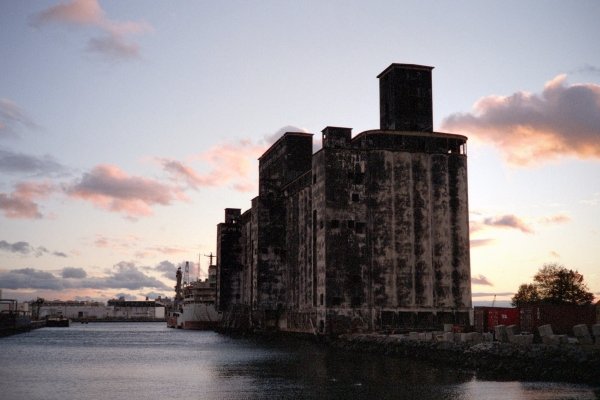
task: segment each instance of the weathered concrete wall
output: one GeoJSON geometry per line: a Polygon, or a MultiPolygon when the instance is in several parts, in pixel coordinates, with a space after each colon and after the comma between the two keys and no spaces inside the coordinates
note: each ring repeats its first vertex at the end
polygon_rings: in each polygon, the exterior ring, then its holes
{"type": "Polygon", "coordinates": [[[324,229],[326,216],[326,178],[325,153],[323,149],[313,155],[312,164],[312,214],[311,218],[312,224],[311,234],[312,248],[313,296],[313,306],[316,311],[317,317],[317,328],[319,332],[325,332],[326,326],[326,307],[325,303],[326,291],[326,238],[324,229]]]}
{"type": "Polygon", "coordinates": [[[286,330],[338,333],[350,330],[368,330],[399,327],[430,327],[444,323],[466,322],[471,304],[468,214],[467,166],[464,136],[432,132],[431,67],[402,64],[393,64],[380,75],[381,130],[366,131],[352,138],[350,128],[326,127],[323,131],[323,149],[312,155],[312,134],[286,133],[259,158],[259,196],[252,201],[252,210],[243,217],[243,226],[240,230],[240,258],[239,291],[230,277],[229,295],[252,307],[254,323],[286,330]]]}
{"type": "Polygon", "coordinates": [[[264,310],[276,311],[285,309],[288,299],[286,280],[297,275],[294,270],[291,276],[286,259],[286,209],[284,187],[297,178],[311,169],[312,151],[312,135],[303,133],[286,133],[259,158],[259,197],[257,201],[257,239],[258,245],[257,276],[257,289],[256,298],[258,307],[264,310]]]}
{"type": "Polygon", "coordinates": [[[241,237],[242,231],[242,226],[240,222],[240,209],[225,209],[225,222],[218,224],[217,229],[217,307],[221,310],[226,310],[233,304],[240,303],[242,294],[242,283],[243,257],[241,237]]]}
{"type": "Polygon", "coordinates": [[[255,238],[253,235],[252,216],[252,210],[250,209],[245,212],[241,217],[241,256],[242,262],[241,285],[241,303],[246,306],[252,306],[252,297],[254,270],[256,253],[255,238]]]}

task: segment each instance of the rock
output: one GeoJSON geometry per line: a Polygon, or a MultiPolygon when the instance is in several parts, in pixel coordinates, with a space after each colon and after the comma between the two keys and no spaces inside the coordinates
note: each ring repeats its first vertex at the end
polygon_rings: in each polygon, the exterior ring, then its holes
{"type": "Polygon", "coordinates": [[[517,326],[515,325],[508,325],[510,326],[506,326],[506,332],[509,340],[510,342],[510,337],[516,335],[517,333],[517,326]]]}
{"type": "Polygon", "coordinates": [[[558,335],[543,335],[545,336],[541,336],[543,344],[557,346],[560,344],[560,339],[558,335]]]}
{"type": "Polygon", "coordinates": [[[589,345],[589,344],[593,344],[593,340],[589,332],[588,328],[586,324],[580,324],[573,326],[573,331],[575,336],[580,344],[589,345]]]}
{"type": "Polygon", "coordinates": [[[495,328],[495,336],[496,340],[503,343],[508,342],[508,336],[506,328],[506,326],[502,325],[497,325],[495,328]]]}
{"type": "Polygon", "coordinates": [[[551,325],[549,324],[545,324],[547,325],[542,325],[538,327],[538,331],[540,335],[542,338],[546,336],[551,336],[553,335],[553,331],[551,325]]]}
{"type": "Polygon", "coordinates": [[[454,342],[455,340],[455,334],[452,332],[445,332],[443,335],[443,341],[446,342],[454,342]]]}
{"type": "Polygon", "coordinates": [[[528,346],[532,344],[533,342],[534,335],[532,334],[523,334],[525,335],[519,334],[521,335],[514,335],[510,337],[509,338],[511,343],[513,343],[522,346],[528,346]]]}

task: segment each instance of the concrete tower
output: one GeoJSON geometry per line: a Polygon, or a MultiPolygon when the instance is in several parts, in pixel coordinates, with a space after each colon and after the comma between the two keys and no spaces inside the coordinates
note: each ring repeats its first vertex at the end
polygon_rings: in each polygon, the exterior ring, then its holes
{"type": "Polygon", "coordinates": [[[409,131],[420,131],[433,132],[432,95],[432,67],[410,64],[403,64],[393,63],[378,76],[380,88],[380,130],[409,131]]]}

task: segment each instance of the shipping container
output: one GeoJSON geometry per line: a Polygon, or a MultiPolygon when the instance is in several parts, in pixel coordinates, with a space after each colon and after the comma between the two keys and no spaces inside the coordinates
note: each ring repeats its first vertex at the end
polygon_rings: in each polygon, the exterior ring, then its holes
{"type": "Polygon", "coordinates": [[[497,325],[520,325],[520,314],[518,308],[492,307],[474,307],[474,312],[475,330],[478,332],[492,332],[497,325]]]}
{"type": "Polygon", "coordinates": [[[521,330],[532,333],[537,334],[537,328],[542,325],[550,324],[554,334],[566,334],[573,335],[572,329],[574,325],[585,324],[589,327],[596,323],[596,305],[589,305],[583,306],[569,305],[536,304],[520,307],[520,316],[521,330]]]}

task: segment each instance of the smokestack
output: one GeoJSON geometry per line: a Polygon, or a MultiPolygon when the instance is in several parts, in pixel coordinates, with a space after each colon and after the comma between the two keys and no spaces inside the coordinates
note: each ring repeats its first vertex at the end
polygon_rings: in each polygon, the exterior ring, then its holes
{"type": "Polygon", "coordinates": [[[433,131],[432,94],[432,67],[412,64],[400,64],[394,63],[377,76],[380,87],[380,130],[411,131],[433,131]]]}

